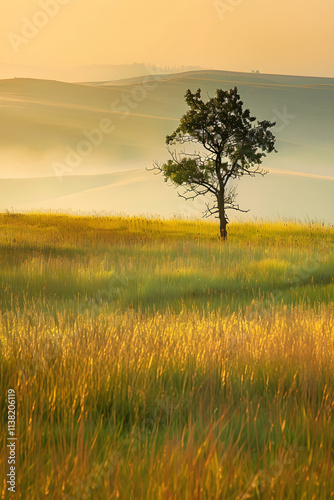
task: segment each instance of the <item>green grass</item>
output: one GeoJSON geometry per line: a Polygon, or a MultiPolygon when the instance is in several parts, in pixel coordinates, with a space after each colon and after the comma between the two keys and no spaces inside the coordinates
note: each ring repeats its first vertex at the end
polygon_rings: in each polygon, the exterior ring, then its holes
{"type": "MultiPolygon", "coordinates": [[[[333,310],[334,230],[329,226],[289,222],[240,224],[231,225],[228,242],[218,241],[216,224],[202,222],[132,218],[96,218],[38,214],[0,216],[1,281],[0,347],[1,351],[1,416],[6,423],[6,390],[15,388],[17,400],[17,498],[170,499],[326,499],[334,496],[334,428],[332,418],[334,403],[334,317],[333,310]]],[[[2,433],[0,467],[2,477],[6,477],[6,433],[2,433]]],[[[3,481],[1,498],[7,498],[3,481]]]]}
{"type": "Polygon", "coordinates": [[[231,227],[230,239],[226,244],[218,241],[216,224],[196,222],[151,220],[138,218],[89,218],[34,215],[2,216],[2,236],[0,244],[2,264],[0,297],[4,307],[12,307],[13,299],[22,307],[25,302],[48,299],[57,306],[64,302],[64,308],[74,307],[78,301],[97,306],[102,303],[110,308],[118,307],[125,309],[129,306],[151,312],[158,309],[190,307],[216,309],[228,312],[249,306],[254,300],[272,304],[272,298],[290,305],[302,300],[314,304],[321,294],[321,302],[330,302],[334,262],[333,241],[333,229],[326,226],[302,226],[292,223],[264,224],[238,224],[231,227]]]}

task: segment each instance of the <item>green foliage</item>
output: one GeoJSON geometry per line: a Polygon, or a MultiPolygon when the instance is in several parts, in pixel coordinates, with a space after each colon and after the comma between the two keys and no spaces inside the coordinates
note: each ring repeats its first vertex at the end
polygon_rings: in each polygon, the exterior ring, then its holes
{"type": "Polygon", "coordinates": [[[249,109],[243,110],[243,104],[236,88],[227,91],[217,89],[215,98],[211,98],[205,103],[201,98],[201,88],[193,95],[189,89],[184,97],[190,109],[181,119],[179,127],[166,139],[167,145],[187,137],[191,137],[215,152],[219,151],[223,154],[225,152],[231,155],[240,152],[240,157],[244,155],[252,161],[258,162],[265,154],[256,154],[256,150],[260,148],[264,152],[270,152],[274,150],[275,138],[269,129],[276,124],[268,121],[258,122],[256,126],[251,125],[257,119],[251,116],[249,109]]]}
{"type": "Polygon", "coordinates": [[[198,184],[203,185],[212,182],[215,170],[214,163],[208,161],[207,164],[199,164],[194,158],[183,158],[177,163],[169,159],[162,167],[165,177],[165,181],[170,180],[175,184],[180,186],[184,184],[191,186],[198,184]]]}
{"type": "MultiPolygon", "coordinates": [[[[262,162],[262,158],[268,153],[275,151],[275,138],[270,129],[275,123],[267,121],[258,121],[256,126],[252,123],[257,119],[251,116],[249,109],[243,109],[243,104],[236,88],[226,91],[217,89],[215,97],[205,102],[201,99],[201,90],[199,89],[193,95],[189,89],[185,97],[190,110],[182,116],[179,127],[165,139],[168,145],[193,141],[202,145],[211,155],[207,164],[202,162],[198,167],[201,172],[206,168],[211,172],[216,159],[228,178],[236,178],[241,176],[245,170],[248,171],[262,162]],[[224,156],[229,161],[223,162],[224,156]]],[[[184,169],[189,171],[189,176],[193,179],[195,159],[192,163],[181,163],[177,164],[180,170],[184,169]]],[[[190,182],[186,177],[185,182],[190,182]]]]}

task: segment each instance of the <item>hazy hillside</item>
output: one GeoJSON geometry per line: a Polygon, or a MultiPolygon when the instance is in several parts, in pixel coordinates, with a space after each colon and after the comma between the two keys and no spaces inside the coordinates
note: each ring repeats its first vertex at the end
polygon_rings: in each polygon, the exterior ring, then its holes
{"type": "MultiPolygon", "coordinates": [[[[22,179],[1,179],[0,184],[0,205],[2,210],[61,210],[75,212],[93,212],[122,213],[132,215],[140,214],[200,218],[205,206],[204,198],[186,202],[177,196],[177,191],[163,182],[161,176],[155,176],[143,169],[138,169],[110,174],[78,176],[67,176],[63,183],[56,182],[55,177],[22,179]]],[[[307,218],[333,220],[333,181],[293,176],[289,178],[281,174],[256,179],[244,178],[238,189],[240,203],[243,208],[250,209],[249,217],[258,216],[275,219],[280,216],[293,217],[303,220],[307,218]]],[[[235,219],[235,214],[231,213],[231,219],[235,219]]],[[[244,214],[241,218],[245,219],[249,216],[244,214]]]]}
{"type": "Polygon", "coordinates": [[[155,213],[177,213],[183,204],[173,189],[167,187],[161,178],[143,171],[140,176],[144,181],[138,182],[138,172],[129,172],[150,166],[154,160],[163,161],[169,157],[165,147],[165,135],[173,131],[186,108],[184,94],[188,87],[195,91],[199,86],[205,95],[213,95],[216,88],[229,88],[237,86],[245,104],[258,119],[270,119],[277,122],[276,130],[278,154],[269,156],[263,166],[279,171],[280,175],[270,175],[263,179],[242,181],[239,189],[242,206],[253,209],[252,215],[288,215],[300,217],[306,215],[330,219],[334,217],[333,187],[334,173],[333,163],[334,155],[334,79],[222,72],[218,71],[198,71],[171,75],[151,75],[114,82],[71,84],[53,81],[18,79],[0,81],[1,116],[0,173],[1,178],[50,177],[33,181],[2,181],[0,207],[71,208],[85,210],[127,210],[142,213],[153,209],[155,213]],[[109,178],[96,174],[113,174],[127,171],[125,183],[118,176],[109,178]],[[157,202],[150,197],[154,189],[157,202]],[[308,174],[305,178],[293,172],[308,174]],[[293,196],[298,193],[298,202],[293,196]]]}
{"type": "Polygon", "coordinates": [[[113,80],[129,78],[141,76],[147,72],[148,68],[156,73],[167,74],[183,71],[197,70],[201,67],[159,67],[154,65],[150,66],[143,63],[132,63],[134,64],[104,65],[92,65],[80,66],[64,69],[51,69],[10,64],[1,64],[0,69],[0,79],[23,78],[28,78],[50,80],[59,80],[67,82],[77,82],[88,81],[97,82],[107,80],[113,80]]]}

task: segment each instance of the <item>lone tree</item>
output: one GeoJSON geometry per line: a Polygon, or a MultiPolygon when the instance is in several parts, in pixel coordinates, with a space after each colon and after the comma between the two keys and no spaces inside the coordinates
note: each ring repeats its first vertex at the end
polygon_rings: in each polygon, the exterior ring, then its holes
{"type": "Polygon", "coordinates": [[[268,172],[259,167],[267,153],[275,151],[275,138],[270,129],[275,123],[267,121],[258,121],[256,126],[252,123],[257,119],[251,116],[248,109],[243,110],[243,105],[236,87],[228,91],[216,90],[216,96],[204,102],[201,97],[201,88],[194,93],[188,89],[184,97],[190,109],[181,117],[180,124],[172,134],[166,137],[167,145],[192,143],[200,145],[200,152],[195,149],[189,153],[183,151],[179,155],[168,148],[171,158],[168,162],[162,165],[154,163],[153,168],[164,174],[166,183],[169,179],[174,185],[185,187],[184,193],[178,195],[188,200],[210,193],[214,199],[214,204],[206,204],[206,210],[202,216],[207,217],[217,213],[220,220],[220,237],[226,240],[228,219],[226,214],[226,210],[236,210],[242,212],[249,212],[239,208],[235,201],[236,197],[235,188],[228,186],[230,180],[240,178],[245,175],[253,176],[257,174],[264,175],[268,172]]]}

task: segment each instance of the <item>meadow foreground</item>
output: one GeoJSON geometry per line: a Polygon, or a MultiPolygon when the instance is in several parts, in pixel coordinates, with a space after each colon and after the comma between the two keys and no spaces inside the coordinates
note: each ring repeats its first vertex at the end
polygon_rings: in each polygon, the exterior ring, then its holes
{"type": "MultiPolygon", "coordinates": [[[[14,389],[16,410],[16,498],[39,499],[213,499],[326,499],[334,497],[334,308],[334,228],[327,226],[289,222],[232,224],[227,243],[217,239],[217,224],[115,217],[109,218],[38,214],[9,214],[0,216],[1,274],[1,311],[0,324],[2,420],[7,423],[7,390],[14,389]]],[[[7,426],[1,437],[1,498],[9,498],[6,484],[7,464],[7,426]]]]}

